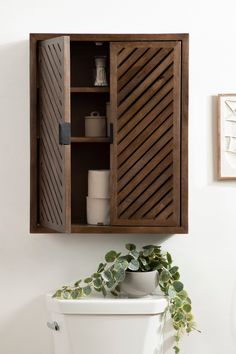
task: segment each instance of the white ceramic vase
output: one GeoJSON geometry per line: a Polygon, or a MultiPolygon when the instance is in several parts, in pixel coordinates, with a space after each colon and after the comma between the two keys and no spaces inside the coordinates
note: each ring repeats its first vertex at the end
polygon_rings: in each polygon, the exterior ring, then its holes
{"type": "Polygon", "coordinates": [[[126,275],[125,280],[121,283],[120,284],[121,291],[123,292],[130,297],[134,298],[149,295],[155,291],[158,285],[159,281],[159,275],[157,271],[155,270],[156,271],[140,272],[136,272],[126,271],[126,275]]]}

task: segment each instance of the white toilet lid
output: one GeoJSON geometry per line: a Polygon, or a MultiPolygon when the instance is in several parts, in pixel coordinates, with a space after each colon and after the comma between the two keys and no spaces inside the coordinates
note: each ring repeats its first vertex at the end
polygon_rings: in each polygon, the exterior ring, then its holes
{"type": "Polygon", "coordinates": [[[131,314],[135,315],[140,314],[159,314],[164,312],[167,307],[168,303],[167,298],[163,296],[153,295],[148,296],[140,298],[131,298],[99,297],[91,296],[77,300],[60,300],[52,298],[51,293],[46,296],[47,305],[48,311],[65,314],[98,314],[102,315],[109,314],[118,314],[127,315],[131,314]]]}

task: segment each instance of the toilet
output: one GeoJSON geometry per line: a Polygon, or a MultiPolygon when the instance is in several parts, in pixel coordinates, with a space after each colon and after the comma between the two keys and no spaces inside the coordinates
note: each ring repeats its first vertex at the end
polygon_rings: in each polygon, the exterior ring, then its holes
{"type": "Polygon", "coordinates": [[[52,331],[54,339],[54,354],[162,354],[164,313],[168,303],[165,297],[156,295],[133,299],[134,298],[94,297],[91,296],[80,300],[60,300],[54,299],[48,294],[46,298],[49,317],[48,326],[52,331]]]}

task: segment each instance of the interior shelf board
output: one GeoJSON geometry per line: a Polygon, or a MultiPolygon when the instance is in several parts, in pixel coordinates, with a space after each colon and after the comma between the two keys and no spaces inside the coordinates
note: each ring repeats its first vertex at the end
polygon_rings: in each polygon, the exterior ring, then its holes
{"type": "Polygon", "coordinates": [[[93,143],[98,142],[102,143],[106,142],[108,143],[110,142],[110,138],[108,137],[71,137],[71,143],[93,143]]]}
{"type": "Polygon", "coordinates": [[[72,224],[71,227],[71,231],[74,233],[108,233],[119,232],[121,229],[122,228],[110,225],[97,225],[79,224],[72,224]]]}
{"type": "Polygon", "coordinates": [[[82,87],[71,87],[71,92],[74,93],[104,93],[109,92],[109,87],[84,87],[80,86],[82,87]]]}

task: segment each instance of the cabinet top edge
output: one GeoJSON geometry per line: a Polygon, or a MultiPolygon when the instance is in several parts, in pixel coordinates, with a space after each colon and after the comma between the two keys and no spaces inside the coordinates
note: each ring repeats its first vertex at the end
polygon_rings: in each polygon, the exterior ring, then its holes
{"type": "Polygon", "coordinates": [[[131,34],[133,33],[125,34],[113,34],[101,33],[97,34],[73,33],[30,33],[30,40],[42,40],[51,38],[56,36],[70,36],[72,41],[75,40],[100,41],[98,40],[109,41],[114,40],[118,41],[123,40],[121,41],[130,40],[189,40],[189,33],[171,33],[149,34],[131,34]]]}

